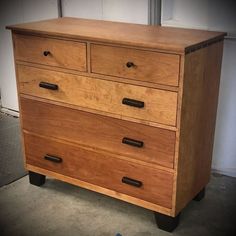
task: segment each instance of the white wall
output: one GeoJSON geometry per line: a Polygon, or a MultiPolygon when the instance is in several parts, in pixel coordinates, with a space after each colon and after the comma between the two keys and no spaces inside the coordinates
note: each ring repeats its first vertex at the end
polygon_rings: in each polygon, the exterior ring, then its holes
{"type": "Polygon", "coordinates": [[[103,0],[103,19],[106,20],[110,20],[127,22],[134,23],[148,24],[148,0],[132,0],[126,1],[128,0],[103,0]]]}
{"type": "Polygon", "coordinates": [[[236,4],[235,0],[185,0],[162,0],[161,24],[165,26],[183,27],[190,28],[196,28],[227,32],[229,37],[225,39],[224,46],[220,90],[217,118],[214,147],[213,152],[213,157],[212,168],[217,171],[224,174],[236,177],[236,127],[235,123],[236,119],[236,52],[236,4]]]}
{"type": "Polygon", "coordinates": [[[6,24],[13,24],[16,22],[22,22],[22,18],[20,13],[21,7],[19,0],[14,0],[12,1],[0,1],[0,7],[1,11],[0,18],[0,88],[1,100],[2,106],[7,107],[14,110],[18,110],[18,106],[16,89],[14,65],[11,35],[10,32],[5,29],[6,24]]]}
{"type": "Polygon", "coordinates": [[[222,67],[221,80],[220,89],[218,110],[216,128],[214,147],[213,154],[213,159],[212,168],[216,170],[221,173],[232,176],[236,177],[236,127],[235,123],[236,119],[236,40],[225,40],[224,45],[224,51],[222,67]]]}
{"type": "Polygon", "coordinates": [[[34,0],[1,0],[0,3],[0,61],[0,90],[2,107],[9,109],[19,111],[18,105],[16,88],[14,63],[13,54],[11,34],[10,31],[5,29],[5,26],[8,25],[26,22],[44,19],[51,18],[57,18],[58,14],[57,0],[40,0],[42,1],[34,0]]]}
{"type": "Polygon", "coordinates": [[[63,16],[78,17],[89,19],[102,19],[102,0],[85,0],[87,1],[81,0],[62,0],[62,14],[63,16]]]}
{"type": "Polygon", "coordinates": [[[202,29],[217,31],[223,31],[228,32],[232,36],[236,36],[236,0],[196,0],[162,0],[161,24],[164,26],[174,26],[178,27],[202,29]]]}
{"type": "Polygon", "coordinates": [[[127,22],[133,23],[148,24],[149,16],[148,12],[149,0],[128,0],[130,1],[124,0],[86,0],[88,1],[80,0],[62,0],[62,10],[63,16],[69,16],[85,18],[96,19],[116,21],[127,22]]]}

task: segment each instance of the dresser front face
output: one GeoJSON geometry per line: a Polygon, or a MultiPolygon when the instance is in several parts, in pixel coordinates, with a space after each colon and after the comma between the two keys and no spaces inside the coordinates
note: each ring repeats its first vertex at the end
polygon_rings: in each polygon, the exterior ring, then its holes
{"type": "Polygon", "coordinates": [[[147,50],[141,50],[128,48],[124,48],[115,46],[110,46],[91,44],[91,69],[92,73],[115,76],[120,77],[129,78],[133,80],[148,81],[157,84],[161,84],[173,86],[178,86],[179,80],[179,70],[180,56],[178,55],[163,53],[147,50]],[[130,62],[134,63],[129,65],[126,65],[130,62]]]}
{"type": "Polygon", "coordinates": [[[70,40],[65,40],[35,36],[19,34],[12,35],[14,39],[15,53],[15,58],[16,60],[45,65],[61,68],[65,68],[70,69],[81,71],[87,71],[86,52],[86,42],[77,42],[70,40]]]}
{"type": "Polygon", "coordinates": [[[107,81],[99,79],[92,79],[86,76],[71,75],[67,73],[57,72],[46,69],[40,69],[21,65],[17,67],[19,83],[19,93],[27,95],[36,96],[43,99],[47,99],[51,101],[58,101],[64,103],[99,111],[116,115],[121,116],[134,118],[140,120],[149,121],[174,126],[176,125],[177,97],[177,92],[166,91],[138,86],[111,81],[107,81]],[[44,89],[38,85],[43,82],[57,85],[58,89],[54,90],[44,89]],[[136,106],[128,105],[132,100],[136,100],[136,106]],[[137,107],[142,103],[144,103],[142,107],[137,107]],[[125,97],[128,104],[125,103],[125,97]]]}
{"type": "MultiPolygon", "coordinates": [[[[198,58],[190,58],[187,65],[187,59],[185,55],[172,52],[129,45],[123,45],[68,38],[58,35],[52,36],[18,32],[13,32],[13,38],[17,80],[26,168],[32,171],[47,175],[103,193],[167,215],[175,216],[194,193],[193,188],[184,195],[180,195],[195,181],[195,175],[191,178],[193,182],[189,182],[184,186],[184,172],[189,179],[191,174],[188,170],[193,165],[191,153],[188,161],[185,157],[184,151],[180,154],[179,149],[181,145],[182,136],[186,137],[186,128],[181,129],[181,124],[185,123],[191,110],[190,106],[195,106],[198,100],[182,108],[183,97],[186,89],[184,81],[190,79],[191,75],[185,72],[199,63],[198,58]],[[184,164],[186,171],[182,170],[184,164]]],[[[200,64],[208,53],[203,51],[200,64]]],[[[199,186],[206,183],[207,175],[199,186]]],[[[187,142],[191,146],[191,134],[187,142]]],[[[191,89],[194,98],[194,88],[191,89]]],[[[195,73],[199,74],[196,68],[195,73]]]]}

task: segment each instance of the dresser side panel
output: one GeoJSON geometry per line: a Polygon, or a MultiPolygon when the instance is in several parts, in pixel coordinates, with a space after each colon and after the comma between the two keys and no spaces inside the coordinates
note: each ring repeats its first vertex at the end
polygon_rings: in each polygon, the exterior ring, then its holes
{"type": "Polygon", "coordinates": [[[185,60],[185,68],[183,86],[183,92],[181,114],[179,152],[177,174],[176,205],[175,210],[175,216],[186,206],[188,202],[192,200],[201,189],[205,187],[209,181],[210,175],[215,126],[218,98],[220,77],[223,45],[223,41],[221,41],[186,55],[185,60]]]}

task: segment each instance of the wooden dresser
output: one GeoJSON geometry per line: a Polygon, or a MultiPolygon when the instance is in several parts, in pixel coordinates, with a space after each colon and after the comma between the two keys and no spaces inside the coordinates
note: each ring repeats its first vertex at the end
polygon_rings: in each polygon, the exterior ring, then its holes
{"type": "Polygon", "coordinates": [[[224,33],[163,27],[70,18],[60,18],[45,21],[9,26],[12,31],[21,123],[25,157],[25,166],[29,173],[30,183],[39,186],[45,182],[45,175],[117,198],[154,211],[157,224],[162,230],[171,231],[178,225],[180,212],[192,199],[201,200],[204,195],[205,187],[209,181],[219,85],[224,33]]]}

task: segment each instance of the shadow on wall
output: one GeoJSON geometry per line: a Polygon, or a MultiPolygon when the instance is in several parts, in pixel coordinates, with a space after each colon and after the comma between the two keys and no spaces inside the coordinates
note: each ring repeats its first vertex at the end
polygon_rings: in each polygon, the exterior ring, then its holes
{"type": "Polygon", "coordinates": [[[235,124],[236,118],[236,108],[235,104],[236,100],[236,95],[235,91],[236,87],[236,39],[226,39],[224,43],[224,52],[223,57],[220,88],[218,109],[216,126],[214,147],[213,154],[213,159],[212,168],[221,173],[235,177],[236,177],[236,128],[235,124]]]}

